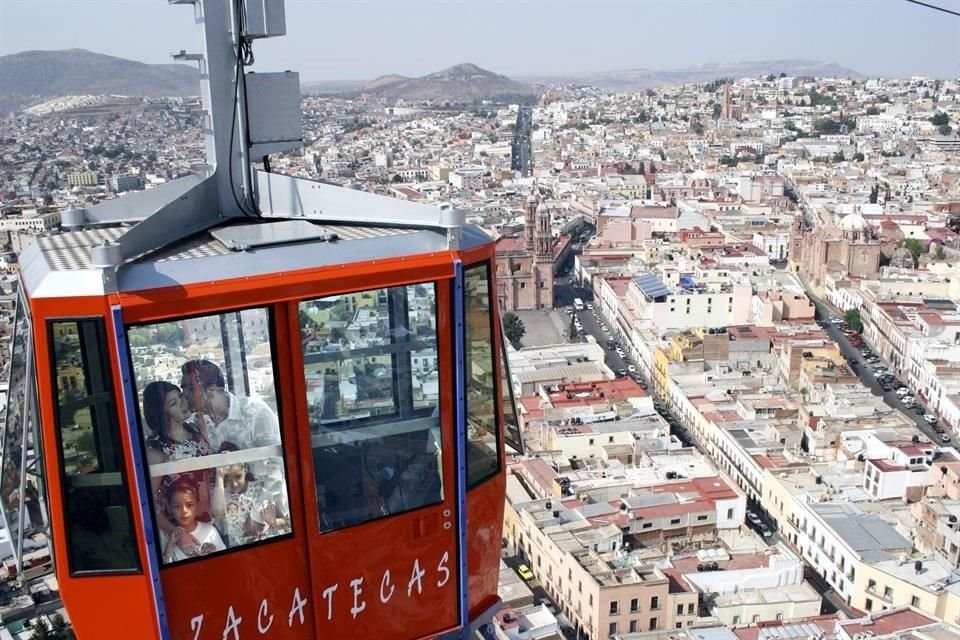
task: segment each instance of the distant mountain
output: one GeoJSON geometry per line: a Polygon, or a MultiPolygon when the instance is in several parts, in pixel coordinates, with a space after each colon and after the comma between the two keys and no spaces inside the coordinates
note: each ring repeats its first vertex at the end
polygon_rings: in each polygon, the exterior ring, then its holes
{"type": "Polygon", "coordinates": [[[635,69],[553,76],[523,77],[524,81],[541,84],[569,83],[589,85],[610,90],[636,90],[676,84],[702,83],[725,77],[739,78],[784,73],[788,76],[833,77],[860,79],[865,77],[855,71],[833,63],[794,59],[794,60],[755,61],[725,64],[706,64],[672,70],[635,69]]]}
{"type": "Polygon", "coordinates": [[[524,98],[533,99],[540,93],[532,86],[517,82],[507,77],[481,68],[473,64],[466,63],[456,65],[440,71],[416,78],[393,75],[382,76],[357,89],[356,93],[370,93],[389,98],[411,100],[444,100],[454,102],[469,102],[476,99],[491,99],[502,98],[519,99],[524,98]]]}
{"type": "Polygon", "coordinates": [[[301,91],[305,94],[323,94],[340,93],[354,91],[365,85],[365,81],[361,80],[331,80],[329,81],[321,81],[301,82],[301,91]]]}
{"type": "Polygon", "coordinates": [[[26,51],[0,57],[0,98],[15,96],[117,95],[153,97],[198,95],[200,90],[199,73],[195,66],[183,64],[147,64],[79,49],[54,51],[26,51]]]}

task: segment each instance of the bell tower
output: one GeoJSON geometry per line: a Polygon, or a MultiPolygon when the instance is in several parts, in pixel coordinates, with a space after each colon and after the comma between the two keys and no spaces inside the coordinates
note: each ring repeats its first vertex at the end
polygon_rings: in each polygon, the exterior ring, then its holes
{"type": "Polygon", "coordinates": [[[551,220],[549,210],[542,202],[536,207],[535,216],[535,249],[537,260],[547,260],[552,261],[553,257],[552,252],[552,243],[551,220]]]}
{"type": "Polygon", "coordinates": [[[535,253],[535,239],[537,227],[536,224],[536,219],[538,207],[538,199],[532,191],[527,200],[525,210],[525,225],[524,229],[525,239],[525,248],[531,255],[535,253]]]}

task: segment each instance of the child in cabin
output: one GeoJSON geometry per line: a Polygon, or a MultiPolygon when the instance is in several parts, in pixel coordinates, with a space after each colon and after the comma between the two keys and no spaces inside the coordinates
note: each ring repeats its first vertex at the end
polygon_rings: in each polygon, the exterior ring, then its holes
{"type": "Polygon", "coordinates": [[[222,529],[230,548],[289,533],[290,529],[286,506],[286,491],[282,476],[282,462],[276,459],[277,473],[268,473],[261,476],[253,476],[246,464],[234,464],[217,468],[211,499],[212,512],[215,517],[224,519],[222,529]]]}
{"type": "Polygon", "coordinates": [[[161,530],[160,534],[163,551],[164,565],[189,558],[208,555],[226,548],[216,528],[209,523],[200,521],[200,512],[198,491],[194,485],[184,481],[179,481],[172,486],[169,492],[169,510],[178,526],[169,534],[161,530]]]}

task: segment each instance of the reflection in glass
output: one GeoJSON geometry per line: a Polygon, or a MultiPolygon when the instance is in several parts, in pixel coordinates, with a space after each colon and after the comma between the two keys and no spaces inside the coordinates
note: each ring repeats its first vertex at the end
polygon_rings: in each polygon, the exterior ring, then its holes
{"type": "Polygon", "coordinates": [[[139,568],[124,475],[121,447],[102,320],[90,320],[53,322],[50,326],[51,341],[56,367],[54,384],[58,407],[57,414],[58,439],[64,484],[69,562],[73,573],[100,571],[130,571],[139,568]]]}
{"type": "Polygon", "coordinates": [[[318,501],[322,530],[333,530],[442,501],[439,401],[439,363],[437,354],[436,293],[432,283],[330,296],[300,303],[299,314],[318,501]]]}
{"type": "Polygon", "coordinates": [[[502,418],[505,431],[504,435],[506,443],[518,453],[523,453],[524,449],[522,437],[518,420],[513,388],[509,373],[508,361],[504,339],[501,331],[501,346],[500,355],[502,403],[502,418]]]}
{"type": "Polygon", "coordinates": [[[499,467],[496,397],[496,376],[493,353],[492,314],[489,281],[489,265],[483,264],[466,269],[464,280],[464,303],[466,342],[465,360],[467,384],[466,405],[467,427],[467,472],[468,486],[473,486],[496,473],[499,467]]]}
{"type": "Polygon", "coordinates": [[[165,564],[206,555],[290,533],[289,510],[276,398],[268,309],[258,308],[127,328],[133,369],[141,405],[142,433],[151,479],[151,487],[162,556],[165,564]]]}

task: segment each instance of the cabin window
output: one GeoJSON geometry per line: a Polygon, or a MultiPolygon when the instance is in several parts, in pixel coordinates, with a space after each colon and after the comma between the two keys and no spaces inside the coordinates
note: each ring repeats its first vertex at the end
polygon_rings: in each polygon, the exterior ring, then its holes
{"type": "Polygon", "coordinates": [[[124,475],[123,448],[120,439],[104,326],[101,319],[85,319],[73,321],[55,321],[50,324],[50,342],[55,371],[53,383],[57,406],[56,427],[60,458],[68,557],[71,574],[139,571],[139,561],[134,538],[128,491],[124,475]]]}
{"type": "Polygon", "coordinates": [[[292,533],[277,400],[270,313],[265,307],[128,327],[131,362],[140,404],[140,425],[147,460],[160,554],[165,565],[263,542],[292,533]]]}
{"type": "Polygon", "coordinates": [[[505,441],[518,453],[524,453],[524,446],[517,416],[516,404],[512,384],[509,373],[508,361],[506,353],[506,340],[501,331],[501,347],[500,354],[502,405],[503,422],[505,433],[505,441]]]}
{"type": "Polygon", "coordinates": [[[481,264],[465,270],[464,282],[466,401],[467,433],[467,473],[468,487],[472,487],[497,473],[499,469],[499,448],[496,379],[493,345],[493,325],[488,264],[481,264]]]}
{"type": "Polygon", "coordinates": [[[331,296],[299,303],[299,314],[308,414],[321,531],[331,531],[441,502],[443,497],[436,289],[432,282],[331,296]]]}

